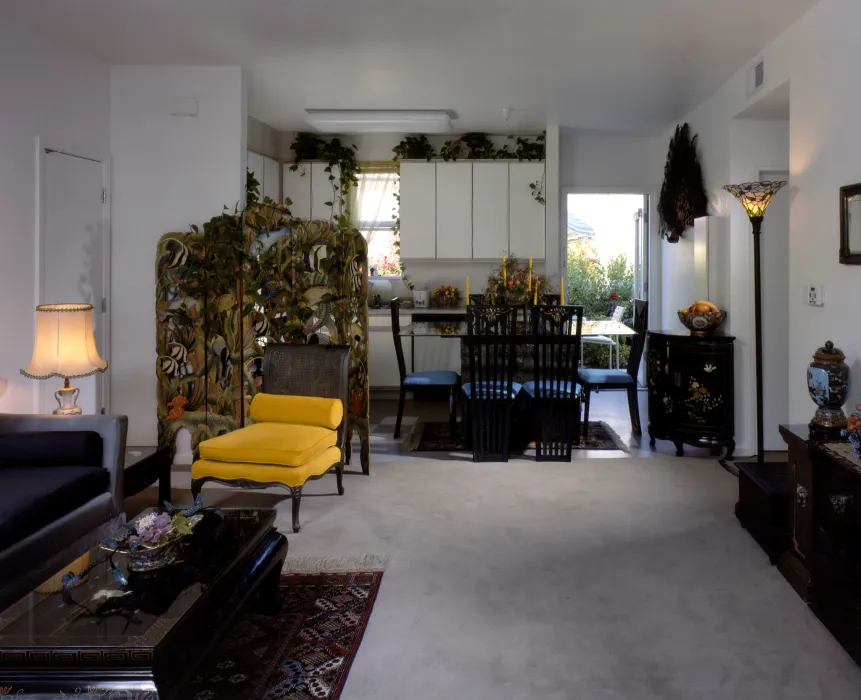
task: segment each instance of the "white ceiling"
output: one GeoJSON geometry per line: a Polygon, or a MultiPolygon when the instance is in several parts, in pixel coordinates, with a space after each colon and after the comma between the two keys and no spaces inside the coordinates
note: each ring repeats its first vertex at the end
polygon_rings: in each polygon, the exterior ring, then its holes
{"type": "Polygon", "coordinates": [[[557,118],[563,128],[615,129],[656,132],[701,102],[818,0],[3,0],[2,19],[18,17],[60,40],[70,42],[114,64],[240,64],[249,71],[249,113],[283,131],[303,127],[304,108],[448,109],[457,112],[456,130],[508,131],[540,128],[547,119],[557,118]],[[505,106],[514,109],[507,126],[501,112],[505,106]]]}

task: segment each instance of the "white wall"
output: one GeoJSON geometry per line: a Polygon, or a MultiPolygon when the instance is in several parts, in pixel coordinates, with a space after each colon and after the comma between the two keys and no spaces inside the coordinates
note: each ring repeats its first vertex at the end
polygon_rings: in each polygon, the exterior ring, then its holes
{"type": "Polygon", "coordinates": [[[666,149],[662,137],[655,135],[592,131],[576,131],[563,134],[560,140],[560,184],[562,195],[559,206],[562,227],[567,227],[565,194],[569,192],[582,193],[641,193],[650,195],[650,291],[649,328],[658,329],[662,324],[662,298],[661,243],[658,235],[656,207],[663,169],[659,163],[660,153],[666,149]]]}
{"type": "Polygon", "coordinates": [[[0,392],[0,412],[35,413],[37,383],[20,375],[18,371],[28,363],[33,349],[37,277],[37,139],[41,148],[48,147],[107,161],[109,150],[109,66],[88,55],[64,48],[56,40],[44,38],[5,20],[0,23],[0,93],[3,97],[0,121],[0,294],[0,392]]]}
{"type": "Polygon", "coordinates": [[[220,213],[224,205],[232,207],[244,199],[246,144],[246,116],[244,75],[239,67],[114,66],[110,72],[110,143],[113,160],[112,181],[113,242],[112,251],[112,350],[112,410],[129,415],[129,444],[152,444],[157,434],[155,367],[155,252],[158,239],[166,232],[186,230],[191,223],[199,224],[220,213]],[[199,109],[197,117],[171,117],[172,105],[177,98],[197,98],[199,109]]]}
{"type": "Polygon", "coordinates": [[[281,136],[281,132],[253,117],[249,116],[247,119],[247,149],[277,160],[280,159],[281,136]]]}

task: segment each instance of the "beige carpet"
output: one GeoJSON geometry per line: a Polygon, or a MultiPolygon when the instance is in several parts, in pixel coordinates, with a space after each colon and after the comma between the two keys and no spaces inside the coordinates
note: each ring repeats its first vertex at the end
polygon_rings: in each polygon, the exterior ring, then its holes
{"type": "MultiPolygon", "coordinates": [[[[578,458],[571,464],[539,464],[523,460],[500,464],[478,464],[444,455],[402,454],[379,430],[374,439],[373,476],[347,475],[345,497],[333,496],[334,476],[309,485],[302,507],[302,533],[290,533],[290,505],[283,495],[226,492],[209,485],[203,490],[208,503],[247,504],[278,505],[280,529],[288,534],[291,557],[389,556],[377,605],[342,698],[348,700],[438,700],[445,698],[479,700],[727,700],[855,700],[861,688],[861,672],[810,612],[732,515],[738,482],[713,460],[659,455],[630,458],[578,458]]],[[[177,474],[177,488],[187,475],[177,474]]]]}

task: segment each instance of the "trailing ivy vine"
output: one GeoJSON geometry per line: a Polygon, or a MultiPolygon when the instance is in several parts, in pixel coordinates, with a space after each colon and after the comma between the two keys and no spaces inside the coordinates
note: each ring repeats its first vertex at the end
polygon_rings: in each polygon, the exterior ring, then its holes
{"type": "Polygon", "coordinates": [[[328,141],[309,133],[299,132],[290,147],[294,152],[294,159],[290,169],[294,172],[298,171],[301,163],[308,161],[322,161],[326,163],[325,171],[333,191],[332,198],[324,204],[331,208],[332,220],[337,220],[335,213],[337,208],[339,214],[351,219],[348,201],[350,188],[358,185],[358,176],[361,172],[356,156],[357,148],[355,144],[348,146],[342,143],[340,139],[335,137],[328,141]],[[338,177],[333,173],[336,166],[338,167],[338,177]]]}

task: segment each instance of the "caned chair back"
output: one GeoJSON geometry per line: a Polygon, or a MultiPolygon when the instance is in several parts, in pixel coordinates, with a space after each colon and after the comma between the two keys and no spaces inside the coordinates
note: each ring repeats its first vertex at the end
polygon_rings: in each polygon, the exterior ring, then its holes
{"type": "Polygon", "coordinates": [[[393,339],[401,381],[402,383],[406,375],[406,369],[402,339],[400,335],[400,315],[399,317],[400,301],[398,297],[391,300],[391,316],[393,339]]]}
{"type": "Polygon", "coordinates": [[[339,447],[343,450],[346,444],[347,420],[349,405],[349,380],[350,346],[287,344],[268,343],[264,351],[263,368],[263,393],[306,396],[341,399],[344,407],[344,419],[339,427],[339,447]]]}
{"type": "Polygon", "coordinates": [[[626,368],[629,375],[635,379],[637,377],[646,341],[646,337],[648,324],[648,302],[643,300],[634,300],[634,328],[636,335],[632,337],[632,343],[631,350],[626,368]]]}

